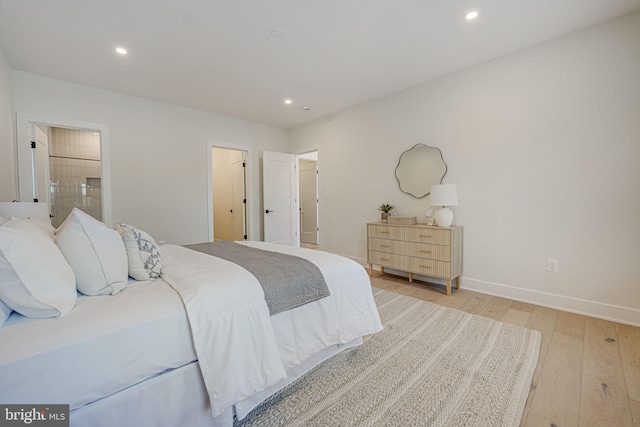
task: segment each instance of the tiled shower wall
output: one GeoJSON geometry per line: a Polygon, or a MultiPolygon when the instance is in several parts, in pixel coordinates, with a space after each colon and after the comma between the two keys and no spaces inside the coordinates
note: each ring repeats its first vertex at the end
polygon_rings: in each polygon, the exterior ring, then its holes
{"type": "Polygon", "coordinates": [[[53,215],[52,224],[55,228],[61,225],[73,208],[77,207],[97,219],[102,221],[101,169],[100,152],[100,136],[92,132],[50,127],[49,132],[50,180],[51,181],[50,194],[51,209],[53,215]]]}

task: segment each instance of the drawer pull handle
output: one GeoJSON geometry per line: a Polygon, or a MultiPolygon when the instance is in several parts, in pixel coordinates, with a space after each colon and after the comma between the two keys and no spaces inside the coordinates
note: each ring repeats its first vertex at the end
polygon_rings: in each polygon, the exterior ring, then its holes
{"type": "Polygon", "coordinates": [[[380,245],[380,247],[385,248],[390,248],[390,246],[388,245],[380,245]]]}
{"type": "Polygon", "coordinates": [[[428,251],[420,250],[419,253],[431,254],[431,251],[428,251]]]}
{"type": "Polygon", "coordinates": [[[381,231],[378,233],[383,234],[390,234],[390,232],[386,231],[381,231]]]}
{"type": "Polygon", "coordinates": [[[431,238],[433,236],[429,235],[420,235],[419,237],[427,238],[431,238]]]}
{"type": "Polygon", "coordinates": [[[419,265],[420,268],[431,269],[431,266],[429,266],[419,265]]]}
{"type": "Polygon", "coordinates": [[[383,261],[390,261],[390,259],[386,258],[379,258],[383,261]]]}

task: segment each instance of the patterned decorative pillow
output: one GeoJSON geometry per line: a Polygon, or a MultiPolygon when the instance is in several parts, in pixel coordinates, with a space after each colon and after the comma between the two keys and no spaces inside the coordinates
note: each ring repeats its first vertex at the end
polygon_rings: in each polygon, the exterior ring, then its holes
{"type": "Polygon", "coordinates": [[[159,278],[162,270],[162,265],[160,261],[160,256],[157,244],[153,238],[147,233],[130,225],[119,223],[118,225],[122,230],[121,234],[127,251],[129,275],[137,280],[147,280],[159,278]]]}

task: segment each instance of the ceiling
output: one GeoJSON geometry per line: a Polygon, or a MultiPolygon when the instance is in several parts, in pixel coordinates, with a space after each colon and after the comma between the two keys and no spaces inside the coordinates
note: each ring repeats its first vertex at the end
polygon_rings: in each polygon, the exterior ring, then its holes
{"type": "Polygon", "coordinates": [[[640,0],[362,0],[0,0],[0,45],[13,69],[67,81],[281,127],[290,128],[406,88],[607,20],[640,9],[640,0]],[[476,20],[467,22],[463,14],[474,9],[480,13],[476,20]],[[124,56],[114,53],[119,45],[130,52],[124,56]]]}

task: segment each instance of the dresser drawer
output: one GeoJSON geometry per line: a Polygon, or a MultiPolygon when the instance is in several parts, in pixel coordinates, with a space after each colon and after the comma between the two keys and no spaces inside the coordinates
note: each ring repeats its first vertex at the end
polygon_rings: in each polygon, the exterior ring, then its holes
{"type": "Polygon", "coordinates": [[[451,261],[451,250],[449,246],[420,243],[410,242],[406,242],[404,254],[411,257],[427,259],[449,262],[451,261]]]}
{"type": "Polygon", "coordinates": [[[388,239],[397,240],[405,240],[405,228],[385,225],[373,224],[368,224],[368,237],[388,239]]]}
{"type": "Polygon", "coordinates": [[[368,263],[375,264],[390,268],[403,269],[405,268],[405,257],[401,255],[381,252],[371,251],[371,249],[368,253],[368,263]]]}
{"type": "Polygon", "coordinates": [[[405,269],[414,273],[437,277],[449,278],[451,271],[451,263],[411,257],[406,257],[405,269]]]}
{"type": "Polygon", "coordinates": [[[450,230],[438,230],[431,228],[413,228],[407,230],[409,234],[405,237],[407,241],[421,243],[427,243],[439,245],[451,246],[451,235],[450,230]]]}
{"type": "Polygon", "coordinates": [[[404,255],[404,249],[405,243],[402,241],[385,239],[373,238],[368,239],[369,245],[368,249],[374,251],[389,253],[404,255]]]}

